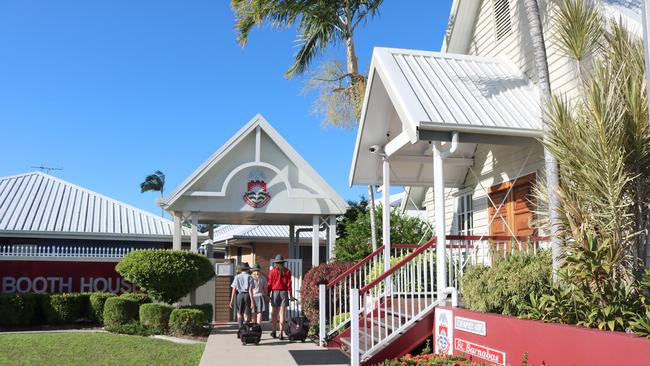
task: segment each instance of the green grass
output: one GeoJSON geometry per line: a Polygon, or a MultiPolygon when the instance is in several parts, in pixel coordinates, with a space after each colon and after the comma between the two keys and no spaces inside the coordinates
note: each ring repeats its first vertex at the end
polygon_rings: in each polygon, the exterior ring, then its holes
{"type": "Polygon", "coordinates": [[[198,365],[204,349],[204,344],[178,344],[167,341],[143,337],[104,333],[43,333],[21,334],[0,334],[0,365],[162,365],[198,365]]]}

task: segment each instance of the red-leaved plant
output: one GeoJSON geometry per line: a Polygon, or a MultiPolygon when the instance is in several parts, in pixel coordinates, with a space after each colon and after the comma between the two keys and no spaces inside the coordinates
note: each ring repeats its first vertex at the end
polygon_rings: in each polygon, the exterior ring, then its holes
{"type": "Polygon", "coordinates": [[[332,263],[322,264],[309,270],[303,280],[300,292],[303,312],[313,326],[318,325],[319,317],[319,284],[326,284],[353,266],[353,263],[333,262],[332,263]]]}

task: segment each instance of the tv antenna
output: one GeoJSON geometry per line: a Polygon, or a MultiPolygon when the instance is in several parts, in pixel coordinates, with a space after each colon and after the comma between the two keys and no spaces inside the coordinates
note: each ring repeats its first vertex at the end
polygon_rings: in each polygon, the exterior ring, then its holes
{"type": "Polygon", "coordinates": [[[49,174],[53,171],[60,171],[64,169],[61,167],[51,167],[43,165],[39,165],[41,166],[32,166],[31,168],[37,169],[44,173],[49,174]]]}

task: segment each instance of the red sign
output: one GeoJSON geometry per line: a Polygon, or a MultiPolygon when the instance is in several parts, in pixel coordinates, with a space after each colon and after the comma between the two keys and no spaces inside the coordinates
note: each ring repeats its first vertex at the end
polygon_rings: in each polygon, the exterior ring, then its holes
{"type": "Polygon", "coordinates": [[[25,293],[34,292],[38,293],[75,292],[90,292],[103,291],[116,293],[133,291],[133,285],[125,281],[115,270],[116,262],[41,261],[19,260],[10,260],[8,261],[0,261],[0,293],[25,293]]]}
{"type": "Polygon", "coordinates": [[[483,346],[460,339],[457,336],[454,342],[454,348],[459,351],[471,356],[480,358],[487,361],[497,364],[504,365],[506,364],[506,356],[505,352],[500,351],[496,350],[483,346]]]}

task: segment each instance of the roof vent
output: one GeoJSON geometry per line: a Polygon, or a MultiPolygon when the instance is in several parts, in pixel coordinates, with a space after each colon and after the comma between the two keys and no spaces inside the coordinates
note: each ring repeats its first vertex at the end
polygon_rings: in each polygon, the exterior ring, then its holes
{"type": "Polygon", "coordinates": [[[493,0],[493,10],[495,27],[496,35],[496,40],[499,41],[511,32],[512,28],[510,12],[510,7],[509,0],[493,0]]]}

